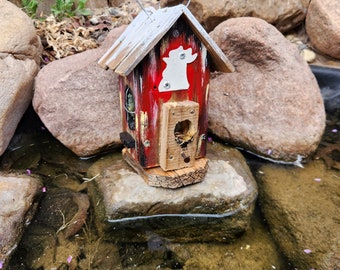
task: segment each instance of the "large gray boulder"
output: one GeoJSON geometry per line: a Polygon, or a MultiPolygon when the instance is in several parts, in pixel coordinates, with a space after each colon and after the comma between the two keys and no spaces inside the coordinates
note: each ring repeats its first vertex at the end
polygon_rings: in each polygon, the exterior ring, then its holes
{"type": "MultiPolygon", "coordinates": [[[[204,0],[191,0],[189,7],[191,11],[209,32],[220,23],[227,19],[232,18],[250,16],[263,19],[277,27],[282,32],[286,32],[294,28],[303,22],[306,16],[307,9],[309,4],[309,0],[276,1],[258,0],[240,0],[236,1],[222,0],[212,0],[208,1],[204,0]]],[[[162,6],[165,6],[183,3],[181,0],[161,0],[162,6]]]]}
{"type": "Polygon", "coordinates": [[[0,27],[1,31],[0,48],[0,141],[0,156],[5,151],[10,141],[21,118],[31,101],[33,94],[33,83],[35,75],[38,73],[42,48],[40,40],[36,33],[35,29],[31,20],[22,10],[6,0],[0,0],[0,27]]]}
{"type": "Polygon", "coordinates": [[[102,151],[106,148],[120,144],[119,135],[121,123],[119,105],[119,96],[117,75],[111,71],[102,69],[97,63],[99,59],[112,44],[117,37],[122,33],[124,26],[118,29],[112,30],[101,47],[96,49],[90,50],[55,61],[45,66],[38,74],[35,81],[35,91],[33,99],[33,107],[48,130],[61,142],[79,156],[90,156],[102,151]]]}
{"type": "Polygon", "coordinates": [[[325,112],[323,100],[316,80],[308,65],[299,54],[298,50],[274,27],[263,20],[255,18],[245,17],[227,20],[215,28],[210,34],[236,67],[236,72],[227,74],[217,74],[211,79],[210,90],[209,129],[219,137],[252,152],[270,159],[286,161],[296,161],[297,166],[301,158],[310,156],[318,146],[325,127],[325,112]]]}
{"type": "Polygon", "coordinates": [[[38,179],[26,176],[10,174],[8,175],[0,175],[0,254],[1,269],[5,269],[11,256],[15,250],[21,238],[25,228],[30,222],[34,215],[37,207],[37,203],[36,199],[42,184],[38,179]]]}
{"type": "Polygon", "coordinates": [[[324,54],[340,59],[340,13],[339,2],[336,0],[312,0],[309,6],[306,19],[306,30],[311,43],[317,50],[324,54]]]}

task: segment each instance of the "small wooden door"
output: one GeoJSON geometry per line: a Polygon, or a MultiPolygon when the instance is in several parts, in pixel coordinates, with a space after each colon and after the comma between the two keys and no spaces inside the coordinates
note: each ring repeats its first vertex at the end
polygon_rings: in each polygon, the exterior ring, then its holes
{"type": "Polygon", "coordinates": [[[198,129],[199,107],[199,103],[192,101],[182,101],[180,102],[167,102],[163,104],[161,114],[160,139],[160,151],[159,160],[160,166],[164,171],[173,170],[194,166],[197,144],[198,129]]]}

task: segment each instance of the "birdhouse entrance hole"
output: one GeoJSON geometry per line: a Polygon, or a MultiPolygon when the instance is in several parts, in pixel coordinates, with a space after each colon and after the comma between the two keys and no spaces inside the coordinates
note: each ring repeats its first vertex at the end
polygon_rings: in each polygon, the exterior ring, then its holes
{"type": "Polygon", "coordinates": [[[193,140],[195,133],[193,126],[190,120],[186,120],[178,122],[175,126],[174,133],[176,142],[180,145],[181,148],[186,148],[188,144],[189,143],[193,140]]]}

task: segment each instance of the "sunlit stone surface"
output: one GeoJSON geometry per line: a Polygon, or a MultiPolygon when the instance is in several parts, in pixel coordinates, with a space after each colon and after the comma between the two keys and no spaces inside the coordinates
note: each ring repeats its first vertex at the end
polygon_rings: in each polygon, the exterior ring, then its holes
{"type": "Polygon", "coordinates": [[[90,189],[90,195],[92,199],[97,219],[97,224],[105,239],[124,241],[140,241],[148,238],[148,231],[176,241],[227,241],[233,239],[246,230],[252,214],[257,193],[256,184],[242,156],[237,150],[216,144],[211,144],[208,151],[209,167],[206,177],[203,182],[175,190],[152,187],[147,185],[141,177],[137,174],[120,158],[108,157],[97,162],[89,171],[89,178],[97,175],[90,189]]]}

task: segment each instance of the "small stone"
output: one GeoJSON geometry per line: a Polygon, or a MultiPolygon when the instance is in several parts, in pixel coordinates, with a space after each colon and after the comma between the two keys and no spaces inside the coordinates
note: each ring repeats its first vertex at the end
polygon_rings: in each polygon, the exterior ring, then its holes
{"type": "Polygon", "coordinates": [[[97,17],[93,17],[90,19],[90,23],[93,25],[98,25],[99,23],[99,19],[97,17]]]}
{"type": "Polygon", "coordinates": [[[120,17],[121,16],[120,11],[114,8],[109,8],[108,10],[110,15],[117,17],[120,17]]]}
{"type": "Polygon", "coordinates": [[[315,61],[316,57],[316,55],[312,50],[308,49],[303,49],[300,54],[301,54],[304,59],[306,62],[311,63],[315,61]]]}

